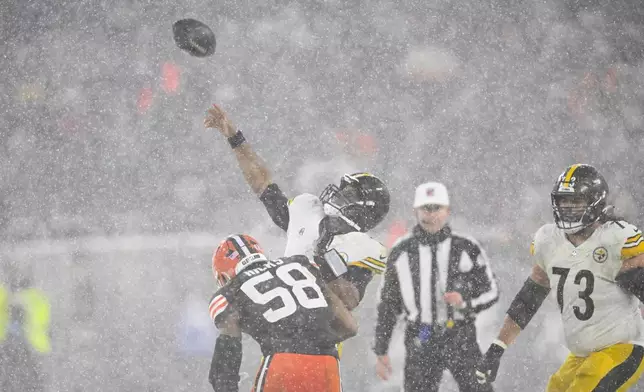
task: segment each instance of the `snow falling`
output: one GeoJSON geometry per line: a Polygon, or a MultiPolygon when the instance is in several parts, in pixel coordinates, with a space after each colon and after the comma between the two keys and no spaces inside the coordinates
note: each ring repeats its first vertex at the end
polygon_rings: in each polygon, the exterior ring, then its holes
{"type": "MultiPolygon", "coordinates": [[[[211,252],[224,235],[237,232],[252,234],[273,258],[283,254],[285,238],[245,182],[226,140],[215,130],[202,127],[207,108],[219,103],[270,167],[275,181],[291,197],[304,192],[316,194],[345,173],[368,170],[387,182],[392,196],[390,213],[373,235],[387,245],[414,223],[411,205],[415,186],[425,181],[446,183],[453,202],[452,226],[478,238],[486,248],[501,289],[501,301],[479,318],[479,344],[488,347],[508,305],[529,272],[528,247],[536,228],[552,220],[549,195],[553,182],[565,167],[578,161],[595,165],[607,178],[616,210],[634,224],[642,223],[643,187],[641,140],[644,124],[644,6],[635,1],[551,0],[306,1],[184,1],[88,0],[66,1],[4,0],[0,6],[0,128],[1,284],[27,281],[47,295],[51,309],[51,351],[34,355],[41,375],[34,381],[17,362],[2,358],[2,391],[28,391],[26,384],[38,383],[43,391],[210,391],[207,376],[216,333],[207,314],[208,301],[215,288],[210,265],[211,252]],[[217,51],[209,58],[194,58],[174,46],[171,25],[181,18],[195,18],[211,26],[217,37],[217,51]]],[[[555,302],[550,298],[502,361],[496,391],[541,391],[567,354],[555,302]]],[[[395,379],[384,383],[375,376],[372,345],[375,322],[375,296],[380,278],[375,278],[357,312],[361,333],[346,343],[342,364],[343,385],[347,391],[395,391],[400,389],[403,355],[399,326],[392,345],[395,379]]],[[[257,344],[245,338],[240,390],[249,390],[260,358],[257,344]]],[[[447,376],[440,391],[456,391],[455,383],[447,376]]]]}

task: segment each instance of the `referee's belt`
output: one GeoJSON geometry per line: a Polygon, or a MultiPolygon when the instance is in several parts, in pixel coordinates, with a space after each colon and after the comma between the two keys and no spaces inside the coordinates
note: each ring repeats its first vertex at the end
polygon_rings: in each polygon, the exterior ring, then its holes
{"type": "Polygon", "coordinates": [[[407,324],[406,335],[407,339],[411,338],[421,343],[423,343],[429,340],[433,337],[438,337],[450,334],[450,333],[463,327],[470,326],[474,324],[473,320],[469,319],[461,320],[452,320],[450,319],[443,323],[428,324],[420,322],[411,322],[407,324]]]}

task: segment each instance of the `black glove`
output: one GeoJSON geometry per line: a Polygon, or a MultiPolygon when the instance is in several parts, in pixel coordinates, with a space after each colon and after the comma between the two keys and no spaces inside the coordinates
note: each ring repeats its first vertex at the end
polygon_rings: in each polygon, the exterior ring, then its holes
{"type": "Polygon", "coordinates": [[[496,342],[491,344],[480,363],[476,366],[476,376],[479,384],[484,384],[491,383],[495,380],[500,363],[501,358],[505,350],[505,348],[496,342]]]}

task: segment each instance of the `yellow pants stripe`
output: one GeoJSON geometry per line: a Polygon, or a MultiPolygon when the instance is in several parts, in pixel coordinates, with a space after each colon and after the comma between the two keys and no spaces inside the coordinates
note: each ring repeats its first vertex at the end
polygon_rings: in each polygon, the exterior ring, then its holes
{"type": "Polygon", "coordinates": [[[644,370],[644,348],[640,346],[631,344],[616,344],[599,351],[591,353],[588,357],[578,357],[571,354],[554,375],[550,379],[546,391],[551,392],[624,392],[635,384],[644,370]]]}
{"type": "MultiPolygon", "coordinates": [[[[642,362],[644,358],[644,348],[634,344],[630,355],[626,359],[626,360],[612,369],[604,376],[593,390],[593,392],[600,392],[619,391],[626,385],[628,381],[636,375],[639,368],[642,367],[642,362]]],[[[639,373],[638,376],[634,381],[636,381],[639,377],[639,373]]]]}

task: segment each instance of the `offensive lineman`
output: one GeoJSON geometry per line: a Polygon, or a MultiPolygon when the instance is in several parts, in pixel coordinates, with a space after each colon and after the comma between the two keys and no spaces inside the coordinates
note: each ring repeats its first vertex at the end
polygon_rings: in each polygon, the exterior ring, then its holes
{"type": "MultiPolygon", "coordinates": [[[[315,255],[322,256],[322,252],[337,251],[348,266],[332,267],[332,272],[325,275],[329,288],[336,293],[350,310],[356,307],[363,297],[367,286],[374,274],[380,274],[385,270],[387,251],[383,245],[365,233],[373,228],[383,220],[389,210],[390,196],[386,186],[379,178],[367,173],[358,173],[343,176],[339,186],[328,185],[319,197],[311,194],[300,194],[290,201],[272,180],[270,171],[254,151],[241,132],[236,129],[223,110],[215,104],[208,112],[203,124],[209,128],[216,128],[226,137],[234,152],[239,165],[247,182],[263,203],[275,224],[287,232],[286,256],[301,254],[309,256],[315,255]]],[[[328,270],[327,265],[320,266],[328,270]]]]}
{"type": "Polygon", "coordinates": [[[576,164],[567,168],[556,181],[551,196],[555,224],[546,224],[536,232],[531,248],[534,265],[530,276],[511,304],[498,337],[491,345],[475,372],[480,383],[494,382],[502,354],[531,320],[550,291],[554,289],[561,314],[567,346],[571,353],[556,373],[552,375],[547,386],[547,392],[625,391],[637,382],[644,368],[644,324],[639,309],[639,301],[644,300],[644,239],[640,230],[632,225],[609,215],[607,206],[608,186],[604,178],[594,167],[584,164],[576,164]]]}
{"type": "Polygon", "coordinates": [[[220,332],[216,342],[209,377],[215,392],[237,392],[242,354],[241,332],[248,334],[260,345],[263,356],[253,387],[253,392],[341,392],[338,356],[335,344],[355,335],[358,327],[350,312],[336,295],[328,290],[318,271],[306,256],[298,255],[268,261],[256,240],[247,235],[230,235],[222,241],[213,255],[213,272],[220,287],[211,300],[209,308],[210,315],[220,332]]]}

